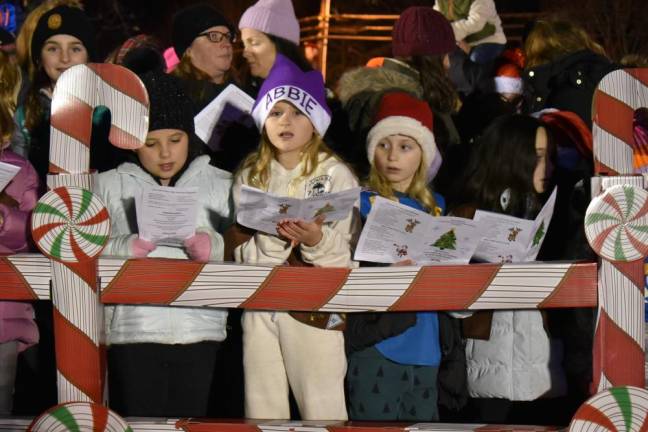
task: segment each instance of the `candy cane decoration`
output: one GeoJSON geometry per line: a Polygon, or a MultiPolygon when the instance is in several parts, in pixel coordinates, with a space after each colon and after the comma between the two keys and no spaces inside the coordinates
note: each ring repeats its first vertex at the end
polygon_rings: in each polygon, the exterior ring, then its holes
{"type": "Polygon", "coordinates": [[[110,140],[115,146],[132,149],[142,145],[148,129],[148,96],[142,83],[132,72],[120,66],[108,64],[75,65],[61,75],[55,88],[52,103],[50,150],[50,173],[47,184],[55,190],[41,198],[34,214],[33,235],[41,251],[52,260],[54,327],[56,335],[57,379],[59,402],[76,401],[89,401],[101,403],[104,393],[105,361],[102,348],[103,307],[99,300],[97,285],[97,259],[108,236],[108,215],[102,203],[89,190],[92,186],[92,178],[89,172],[90,149],[93,109],[101,105],[106,106],[111,112],[110,140]]]}
{"type": "Polygon", "coordinates": [[[91,64],[73,66],[58,78],[52,101],[50,148],[50,173],[87,173],[89,168],[90,152],[90,141],[92,129],[92,111],[99,106],[106,106],[111,112],[111,125],[109,136],[111,143],[119,148],[132,149],[139,147],[144,140],[148,131],[148,97],[144,87],[134,74],[121,66],[109,64],[91,64]]]}
{"type": "Polygon", "coordinates": [[[585,222],[585,232],[589,242],[597,254],[611,261],[619,261],[623,262],[643,259],[648,253],[648,191],[627,185],[625,186],[613,186],[600,196],[594,198],[589,205],[585,222]]]}
{"type": "Polygon", "coordinates": [[[599,84],[594,96],[593,113],[593,131],[595,167],[597,174],[616,175],[632,174],[638,172],[644,172],[648,170],[648,149],[639,148],[633,137],[633,121],[635,110],[642,107],[648,107],[648,69],[625,69],[611,72],[604,77],[599,84]]]}
{"type": "Polygon", "coordinates": [[[32,229],[33,237],[38,247],[46,255],[63,263],[75,263],[84,262],[100,254],[107,242],[110,230],[109,216],[107,210],[99,198],[86,189],[60,187],[49,192],[40,199],[32,215],[32,229]]]}
{"type": "Polygon", "coordinates": [[[80,431],[107,432],[134,432],[125,420],[112,411],[101,405],[87,402],[73,402],[59,405],[48,410],[33,421],[27,430],[29,432],[57,432],[80,431]]]}
{"type": "Polygon", "coordinates": [[[278,310],[304,310],[329,312],[444,310],[570,307],[592,307],[596,305],[596,263],[583,263],[483,264],[467,266],[458,265],[419,267],[365,267],[354,269],[338,269],[306,267],[269,267],[222,263],[201,264],[193,261],[158,258],[143,260],[104,257],[100,259],[99,270],[102,286],[102,302],[108,303],[143,304],[150,303],[183,306],[200,306],[278,310]],[[147,289],[144,293],[137,289],[142,280],[147,280],[147,289]],[[310,281],[306,290],[303,286],[303,280],[310,281]]]}
{"type": "Polygon", "coordinates": [[[629,185],[617,186],[611,187],[592,201],[586,213],[585,224],[586,235],[593,250],[602,258],[599,271],[599,311],[594,344],[593,362],[594,368],[594,389],[598,391],[617,385],[644,386],[644,351],[643,308],[643,258],[646,252],[647,232],[648,193],[644,189],[629,185]]]}
{"type": "MultiPolygon", "coordinates": [[[[641,178],[616,177],[609,187],[610,193],[603,192],[602,196],[593,202],[586,215],[586,231],[591,246],[601,258],[599,273],[599,311],[594,342],[593,363],[594,374],[593,391],[600,391],[613,386],[630,385],[641,387],[645,386],[644,369],[643,293],[644,283],[642,257],[646,255],[645,211],[646,195],[641,178]],[[622,357],[616,354],[623,351],[622,357]]],[[[641,172],[646,164],[646,150],[636,145],[633,134],[633,122],[636,109],[648,106],[648,69],[627,69],[611,72],[602,79],[595,93],[593,103],[593,127],[595,170],[597,174],[617,175],[641,172]]]]}

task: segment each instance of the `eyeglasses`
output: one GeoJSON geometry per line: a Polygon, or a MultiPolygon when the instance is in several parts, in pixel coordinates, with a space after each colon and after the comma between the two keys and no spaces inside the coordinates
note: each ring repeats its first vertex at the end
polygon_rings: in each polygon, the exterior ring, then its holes
{"type": "Polygon", "coordinates": [[[219,43],[226,39],[230,43],[234,43],[236,40],[236,35],[229,32],[224,33],[217,31],[207,31],[198,35],[198,37],[202,36],[206,36],[210,42],[215,43],[219,43]]]}

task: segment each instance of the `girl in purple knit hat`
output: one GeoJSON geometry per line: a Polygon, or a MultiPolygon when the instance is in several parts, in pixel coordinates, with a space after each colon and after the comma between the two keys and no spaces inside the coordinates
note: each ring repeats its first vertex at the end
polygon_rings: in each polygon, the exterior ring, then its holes
{"type": "MultiPolygon", "coordinates": [[[[0,88],[0,162],[19,167],[19,171],[6,187],[0,190],[0,255],[5,255],[29,251],[29,217],[37,202],[39,185],[38,176],[35,170],[28,161],[8,148],[14,131],[13,112],[15,108],[15,99],[17,90],[20,86],[21,76],[18,67],[10,61],[8,53],[0,49],[0,74],[2,81],[0,88]]],[[[19,352],[38,342],[39,336],[38,329],[34,320],[34,311],[31,304],[18,302],[0,301],[0,415],[11,415],[17,358],[19,352]]]]}
{"type": "MultiPolygon", "coordinates": [[[[290,417],[288,393],[290,384],[303,420],[347,420],[343,382],[347,367],[342,329],[343,317],[337,314],[246,311],[243,315],[243,328],[246,418],[283,419],[290,417]]],[[[236,176],[233,191],[235,205],[239,204],[242,185],[248,185],[274,194],[299,198],[307,198],[345,190],[357,186],[357,180],[348,168],[325,145],[322,138],[330,122],[330,111],[325,101],[325,91],[321,74],[317,71],[303,72],[285,57],[278,55],[273,67],[263,84],[252,113],[262,136],[258,151],[249,156],[236,176]]],[[[235,248],[233,254],[237,262],[267,265],[282,265],[287,262],[297,265],[324,267],[353,267],[351,241],[358,231],[358,220],[353,212],[345,220],[330,222],[287,219],[278,222],[275,235],[257,232],[235,248]]]]}

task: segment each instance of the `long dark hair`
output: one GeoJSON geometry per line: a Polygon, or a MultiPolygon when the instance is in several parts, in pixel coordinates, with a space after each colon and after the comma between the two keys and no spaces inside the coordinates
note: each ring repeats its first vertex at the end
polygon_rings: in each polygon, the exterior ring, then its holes
{"type": "Polygon", "coordinates": [[[407,63],[419,72],[420,82],[423,89],[423,97],[428,103],[434,112],[450,114],[454,113],[458,107],[459,98],[454,86],[447,75],[443,65],[443,56],[419,56],[421,55],[405,59],[407,63]]]}
{"type": "MultiPolygon", "coordinates": [[[[538,196],[533,185],[533,176],[537,161],[535,145],[537,130],[544,125],[536,118],[518,114],[501,116],[491,124],[477,142],[477,146],[471,157],[464,179],[462,192],[459,196],[462,205],[469,205],[480,209],[522,217],[538,206],[538,196]],[[506,189],[510,189],[510,197],[506,208],[501,207],[501,196],[506,189]]],[[[551,138],[548,132],[548,152],[552,149],[551,138]]]]}
{"type": "Polygon", "coordinates": [[[307,72],[313,70],[312,66],[305,57],[303,52],[300,46],[286,39],[270,34],[266,34],[275,45],[277,53],[280,53],[289,59],[299,67],[302,71],[307,72]]]}
{"type": "MultiPolygon", "coordinates": [[[[313,70],[312,66],[305,57],[300,46],[291,41],[268,33],[264,33],[273,43],[278,54],[282,54],[298,66],[303,72],[307,72],[313,70]]],[[[249,68],[246,64],[242,69],[243,82],[251,84],[251,86],[257,89],[261,86],[263,79],[251,75],[249,68]]]]}

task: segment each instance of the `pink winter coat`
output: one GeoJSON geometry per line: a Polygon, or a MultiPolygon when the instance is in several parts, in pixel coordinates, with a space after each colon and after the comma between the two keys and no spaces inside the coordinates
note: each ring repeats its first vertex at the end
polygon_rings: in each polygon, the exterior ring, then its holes
{"type": "MultiPolygon", "coordinates": [[[[0,150],[0,161],[21,167],[17,175],[7,186],[4,191],[19,204],[16,208],[0,203],[0,214],[4,220],[0,226],[0,255],[4,255],[29,251],[29,219],[32,211],[37,204],[39,185],[38,176],[35,170],[27,160],[8,149],[0,150]]],[[[19,342],[19,349],[22,350],[38,342],[39,337],[37,327],[34,321],[34,312],[31,304],[18,302],[0,301],[0,343],[16,340],[19,342]]]]}

